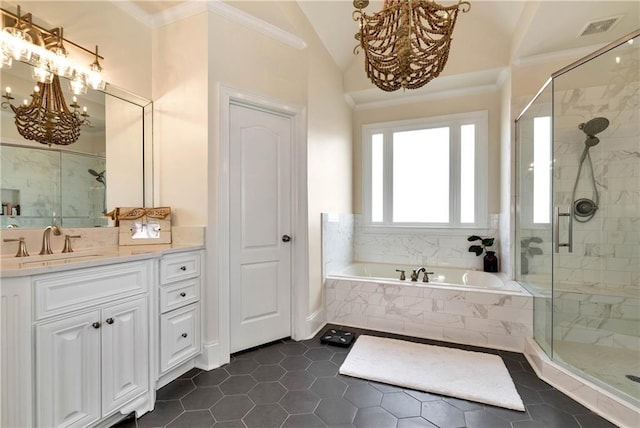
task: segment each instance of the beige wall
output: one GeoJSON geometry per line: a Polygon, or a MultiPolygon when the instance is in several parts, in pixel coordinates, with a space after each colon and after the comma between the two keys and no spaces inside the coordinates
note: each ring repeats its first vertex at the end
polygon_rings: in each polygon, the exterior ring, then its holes
{"type": "Polygon", "coordinates": [[[489,179],[487,184],[488,188],[488,213],[498,213],[500,209],[500,128],[501,109],[500,102],[500,91],[496,91],[465,96],[437,99],[410,104],[380,108],[355,111],[353,124],[354,159],[353,163],[354,197],[353,205],[355,213],[361,213],[362,209],[362,126],[366,124],[402,120],[484,110],[487,110],[489,115],[488,135],[488,167],[489,179]]]}

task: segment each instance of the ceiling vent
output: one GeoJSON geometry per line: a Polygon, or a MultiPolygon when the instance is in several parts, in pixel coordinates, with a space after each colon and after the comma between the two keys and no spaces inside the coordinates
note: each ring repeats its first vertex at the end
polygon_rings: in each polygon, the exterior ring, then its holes
{"type": "Polygon", "coordinates": [[[578,37],[602,33],[608,31],[614,27],[619,21],[623,15],[611,17],[588,22],[579,33],[578,37]]]}

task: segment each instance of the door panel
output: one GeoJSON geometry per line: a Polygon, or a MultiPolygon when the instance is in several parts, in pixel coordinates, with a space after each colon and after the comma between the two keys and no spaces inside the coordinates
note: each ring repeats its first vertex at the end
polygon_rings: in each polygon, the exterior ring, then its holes
{"type": "Polygon", "coordinates": [[[133,301],[127,302],[104,308],[102,314],[102,346],[103,394],[102,399],[103,415],[107,415],[124,403],[147,390],[149,385],[148,379],[149,375],[147,362],[148,348],[147,306],[145,299],[141,298],[133,301]]]}
{"type": "Polygon", "coordinates": [[[74,427],[87,426],[99,419],[101,415],[100,402],[100,324],[91,325],[100,322],[100,310],[90,312],[49,323],[41,324],[36,327],[37,409],[37,426],[58,427],[74,427]]]}
{"type": "Polygon", "coordinates": [[[279,115],[243,106],[231,105],[230,110],[230,328],[230,351],[234,352],[291,335],[291,243],[283,242],[282,235],[291,234],[291,182],[290,173],[291,169],[292,119],[279,115]]]}

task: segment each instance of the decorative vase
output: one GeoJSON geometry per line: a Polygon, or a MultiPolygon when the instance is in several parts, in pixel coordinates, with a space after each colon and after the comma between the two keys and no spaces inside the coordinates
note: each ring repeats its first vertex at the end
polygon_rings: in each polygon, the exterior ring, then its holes
{"type": "Polygon", "coordinates": [[[494,251],[487,251],[485,256],[484,257],[484,271],[487,272],[498,272],[498,257],[496,256],[494,251]]]}

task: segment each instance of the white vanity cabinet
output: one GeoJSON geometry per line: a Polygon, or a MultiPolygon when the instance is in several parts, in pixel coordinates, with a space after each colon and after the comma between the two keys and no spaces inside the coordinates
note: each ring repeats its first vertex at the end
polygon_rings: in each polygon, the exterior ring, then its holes
{"type": "Polygon", "coordinates": [[[150,259],[117,263],[14,278],[3,278],[2,291],[3,310],[2,315],[3,330],[2,345],[3,368],[2,391],[2,427],[83,427],[103,424],[118,414],[134,411],[143,413],[153,408],[152,355],[150,351],[155,344],[151,339],[149,302],[154,276],[154,260],[150,259]]]}
{"type": "Polygon", "coordinates": [[[200,292],[202,279],[201,271],[203,254],[200,250],[164,255],[160,261],[159,312],[160,339],[159,374],[162,384],[179,374],[181,365],[191,360],[201,352],[200,292]],[[172,373],[176,369],[179,373],[172,373]]]}

